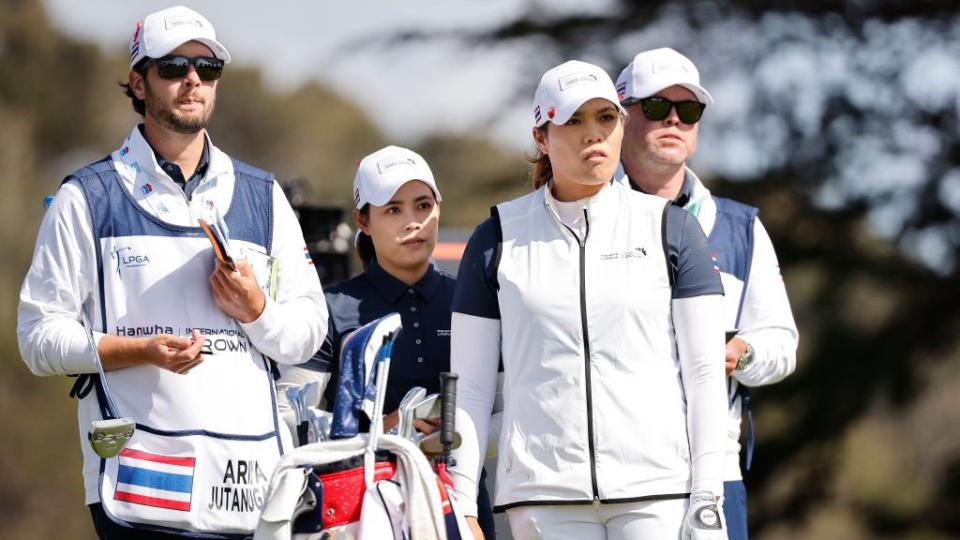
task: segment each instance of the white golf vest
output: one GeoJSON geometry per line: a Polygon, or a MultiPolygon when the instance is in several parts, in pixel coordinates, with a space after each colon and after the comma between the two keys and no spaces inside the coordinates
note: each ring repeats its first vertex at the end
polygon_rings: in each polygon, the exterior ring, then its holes
{"type": "Polygon", "coordinates": [[[691,472],[685,401],[671,317],[672,288],[666,258],[664,219],[667,202],[613,182],[592,198],[584,207],[586,230],[581,238],[563,224],[545,198],[545,188],[496,207],[502,240],[497,274],[504,373],[504,406],[495,503],[500,510],[523,504],[614,502],[685,497],[689,491],[691,472]]]}

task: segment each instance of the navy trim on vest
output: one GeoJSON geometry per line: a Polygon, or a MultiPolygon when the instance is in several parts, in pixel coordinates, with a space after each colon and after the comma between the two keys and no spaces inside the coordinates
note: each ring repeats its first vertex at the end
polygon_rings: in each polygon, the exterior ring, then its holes
{"type": "Polygon", "coordinates": [[[667,237],[667,215],[671,206],[673,206],[673,202],[668,200],[664,206],[661,221],[661,238],[662,248],[665,260],[667,273],[670,287],[673,289],[675,282],[675,272],[672,268],[667,237]]]}
{"type": "Polygon", "coordinates": [[[276,431],[266,433],[259,435],[237,435],[227,434],[205,430],[164,430],[151,427],[143,424],[137,423],[136,428],[155,435],[173,437],[179,437],[199,435],[217,439],[227,440],[250,441],[260,441],[268,439],[277,435],[276,431]]]}
{"type": "Polygon", "coordinates": [[[503,234],[500,215],[497,206],[492,206],[490,210],[490,214],[495,225],[496,237],[497,240],[496,249],[492,263],[492,275],[491,277],[496,288],[499,292],[500,286],[498,276],[498,272],[502,254],[503,234]]]}
{"type": "MultiPolygon", "coordinates": [[[[110,157],[72,173],[65,181],[77,180],[86,197],[93,224],[94,238],[132,236],[136,235],[204,237],[203,230],[197,226],[183,226],[165,222],[143,209],[123,185],[110,157]]],[[[234,160],[235,180],[230,206],[224,218],[230,230],[231,239],[243,240],[265,247],[268,254],[272,248],[273,206],[272,202],[273,178],[268,173],[234,160]],[[255,216],[262,219],[252,220],[249,216],[255,216]]],[[[98,249],[98,259],[102,260],[102,255],[98,249]]]]}
{"type": "MultiPolygon", "coordinates": [[[[80,374],[71,391],[71,396],[75,395],[80,399],[84,399],[89,392],[89,386],[85,392],[81,389],[92,380],[92,386],[95,390],[102,419],[117,419],[117,414],[110,408],[100,375],[88,374],[80,374]]],[[[83,182],[81,178],[94,175],[99,171],[109,167],[111,156],[109,155],[102,159],[69,175],[61,182],[61,186],[72,180],[77,180],[88,207],[88,214],[91,218],[91,227],[94,228],[93,215],[89,210],[93,202],[87,190],[83,188],[83,182]]],[[[101,304],[101,312],[100,331],[105,333],[106,323],[106,314],[102,307],[105,294],[104,287],[102,256],[100,243],[95,241],[94,246],[97,263],[97,287],[101,304]]]]}
{"type": "Polygon", "coordinates": [[[750,273],[754,247],[754,228],[759,209],[726,198],[714,197],[717,209],[716,222],[707,240],[717,259],[717,263],[722,272],[733,275],[744,283],[739,302],[735,325],[738,327],[750,273]]]}

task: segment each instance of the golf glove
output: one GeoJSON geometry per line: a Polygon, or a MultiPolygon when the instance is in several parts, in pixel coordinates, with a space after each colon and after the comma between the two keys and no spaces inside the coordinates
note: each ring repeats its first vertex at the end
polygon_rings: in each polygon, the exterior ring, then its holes
{"type": "Polygon", "coordinates": [[[727,534],[722,511],[722,497],[718,497],[706,491],[702,491],[690,495],[688,508],[681,527],[681,540],[727,540],[727,534]]]}

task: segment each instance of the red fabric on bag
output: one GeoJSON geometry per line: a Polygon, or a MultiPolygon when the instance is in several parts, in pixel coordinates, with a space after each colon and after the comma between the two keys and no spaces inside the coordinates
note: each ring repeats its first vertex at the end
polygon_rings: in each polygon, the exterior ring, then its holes
{"type": "MultiPolygon", "coordinates": [[[[323,486],[323,500],[321,504],[321,509],[324,529],[345,525],[360,520],[361,506],[366,488],[364,480],[364,468],[361,466],[345,470],[322,474],[318,476],[323,486]]],[[[391,462],[380,462],[375,464],[374,477],[374,482],[393,478],[396,472],[396,464],[391,462]]]]}

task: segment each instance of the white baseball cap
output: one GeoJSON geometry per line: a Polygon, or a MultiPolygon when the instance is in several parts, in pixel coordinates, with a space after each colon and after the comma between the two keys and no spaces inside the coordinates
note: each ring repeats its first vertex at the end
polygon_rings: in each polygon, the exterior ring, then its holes
{"type": "Polygon", "coordinates": [[[699,71],[690,59],[671,48],[659,48],[641,52],[635,56],[632,62],[625,67],[618,77],[616,89],[621,102],[630,99],[641,99],[649,97],[664,89],[676,85],[686,88],[692,92],[700,102],[710,106],[713,102],[712,96],[700,83],[699,71]]]}
{"type": "Polygon", "coordinates": [[[216,34],[213,26],[205,17],[193,10],[183,6],[176,6],[149,14],[143,20],[138,22],[130,43],[130,69],[144,58],[161,58],[183,44],[195,40],[209,47],[215,56],[226,63],[230,63],[230,55],[224,46],[216,40],[216,34]]]}
{"type": "Polygon", "coordinates": [[[581,61],[571,60],[549,70],[543,75],[535,93],[533,104],[534,127],[539,127],[550,121],[558,125],[565,124],[584,102],[594,98],[603,98],[617,106],[623,114],[627,113],[620,104],[615,88],[608,74],[598,66],[581,61]]]}
{"type": "Polygon", "coordinates": [[[374,206],[383,206],[387,204],[402,185],[411,180],[418,180],[428,185],[438,201],[442,200],[431,170],[425,160],[418,154],[405,148],[394,146],[387,146],[367,156],[360,161],[353,185],[355,208],[360,209],[368,203],[374,206]]]}

